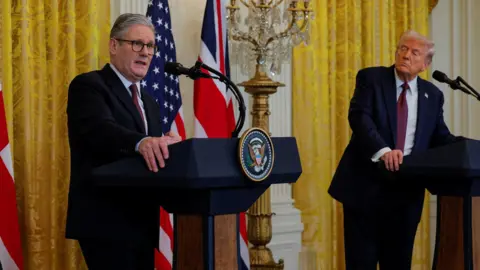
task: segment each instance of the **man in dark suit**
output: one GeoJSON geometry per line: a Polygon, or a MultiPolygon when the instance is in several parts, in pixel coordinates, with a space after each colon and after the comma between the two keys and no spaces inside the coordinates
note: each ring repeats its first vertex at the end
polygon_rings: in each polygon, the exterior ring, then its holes
{"type": "Polygon", "coordinates": [[[425,189],[413,182],[391,182],[383,177],[377,163],[381,159],[389,171],[397,171],[405,155],[414,154],[438,146],[454,142],[457,138],[451,134],[444,121],[443,114],[444,97],[442,92],[431,83],[420,78],[418,74],[426,70],[431,63],[434,52],[434,44],[425,37],[413,31],[407,31],[401,37],[397,46],[394,65],[390,67],[373,67],[360,70],[357,75],[355,92],[351,100],[348,118],[352,132],[352,137],[341,159],[329,189],[329,194],[343,204],[345,251],[347,269],[376,269],[378,261],[381,269],[410,269],[415,233],[421,217],[425,189]]]}
{"type": "Polygon", "coordinates": [[[154,196],[145,196],[144,191],[106,188],[97,188],[92,183],[90,173],[94,167],[109,163],[123,158],[142,155],[149,169],[155,172],[161,167],[165,167],[165,161],[168,157],[168,145],[181,141],[180,137],[172,133],[162,135],[158,105],[151,96],[140,88],[140,81],[147,73],[152,57],[156,50],[153,25],[145,16],[137,14],[122,14],[116,21],[111,29],[109,45],[110,63],[105,65],[103,69],[78,75],[70,84],[67,109],[69,138],[71,155],[71,176],[66,231],[67,238],[78,239],[83,255],[90,270],[101,269],[152,270],[154,266],[154,248],[158,245],[159,233],[159,205],[154,202],[154,196]]]}

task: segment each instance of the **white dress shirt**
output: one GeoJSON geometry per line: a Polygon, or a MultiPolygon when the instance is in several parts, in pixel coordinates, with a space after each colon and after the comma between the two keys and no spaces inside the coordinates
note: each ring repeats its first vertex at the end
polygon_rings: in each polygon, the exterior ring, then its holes
{"type": "MultiPolygon", "coordinates": [[[[405,144],[403,151],[403,155],[406,156],[410,154],[415,141],[415,133],[417,121],[418,99],[418,91],[417,76],[408,83],[410,89],[407,90],[406,97],[408,109],[408,114],[405,144]]],[[[404,81],[400,79],[395,69],[394,68],[396,87],[397,101],[403,89],[402,86],[404,81]]],[[[372,161],[376,162],[387,152],[391,151],[390,147],[386,147],[381,149],[372,157],[372,161]]]]}
{"type": "MultiPolygon", "coordinates": [[[[141,98],[140,83],[141,82],[137,82],[134,84],[136,84],[138,92],[137,99],[138,101],[144,117],[143,122],[144,120],[145,130],[146,134],[148,134],[148,126],[145,111],[143,102],[141,98]]],[[[121,74],[115,67],[115,66],[110,63],[110,66],[120,79],[127,91],[131,98],[132,94],[130,88],[129,88],[132,83],[121,74]]]]}

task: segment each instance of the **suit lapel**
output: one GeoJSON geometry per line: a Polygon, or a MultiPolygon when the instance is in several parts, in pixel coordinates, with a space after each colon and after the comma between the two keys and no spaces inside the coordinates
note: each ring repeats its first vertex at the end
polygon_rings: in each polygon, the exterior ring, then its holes
{"type": "MultiPolygon", "coordinates": [[[[415,131],[415,141],[418,141],[423,131],[423,127],[424,127],[428,117],[428,101],[426,89],[427,86],[424,80],[419,77],[418,76],[417,84],[418,88],[417,109],[417,121],[415,131]]],[[[412,153],[415,149],[418,144],[415,143],[412,149],[412,153]]]]}
{"type": "Polygon", "coordinates": [[[122,83],[120,79],[110,67],[107,63],[102,70],[106,83],[111,87],[112,91],[118,98],[123,104],[133,117],[137,126],[138,130],[142,132],[142,133],[146,133],[141,117],[132,100],[132,98],[127,91],[128,91],[122,83]]]}
{"type": "Polygon", "coordinates": [[[393,67],[392,65],[388,70],[388,74],[383,75],[382,88],[389,119],[390,129],[392,133],[393,142],[396,143],[397,124],[396,93],[395,77],[393,67]]]}

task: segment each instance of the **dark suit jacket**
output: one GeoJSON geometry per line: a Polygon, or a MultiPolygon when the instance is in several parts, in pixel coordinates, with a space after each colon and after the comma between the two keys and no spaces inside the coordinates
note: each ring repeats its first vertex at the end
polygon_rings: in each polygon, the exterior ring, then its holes
{"type": "MultiPolygon", "coordinates": [[[[107,64],[103,69],[79,75],[73,79],[69,87],[67,111],[68,117],[68,127],[71,158],[71,176],[66,231],[67,238],[110,238],[119,240],[140,241],[152,241],[152,245],[158,241],[159,211],[159,206],[153,202],[153,196],[146,196],[144,191],[128,189],[97,188],[93,186],[90,175],[92,168],[118,160],[122,158],[140,155],[134,151],[136,144],[146,136],[144,129],[141,123],[141,118],[127,90],[113,70],[107,64]]],[[[142,98],[148,123],[149,136],[162,136],[159,114],[159,107],[152,97],[142,90],[142,98]]]]}
{"type": "MultiPolygon", "coordinates": [[[[329,194],[339,201],[352,207],[370,207],[376,204],[382,204],[385,198],[400,201],[419,197],[423,199],[424,191],[422,187],[408,184],[404,181],[393,185],[381,177],[380,171],[377,164],[371,161],[372,156],[378,151],[384,147],[394,148],[396,140],[397,115],[396,110],[396,91],[394,67],[374,67],[361,70],[357,74],[355,91],[351,100],[348,119],[352,130],[352,137],[340,161],[329,189],[329,194]]],[[[451,134],[444,121],[443,114],[444,97],[442,92],[431,83],[418,77],[418,101],[417,122],[413,149],[412,154],[455,141],[456,137],[451,134]]]]}

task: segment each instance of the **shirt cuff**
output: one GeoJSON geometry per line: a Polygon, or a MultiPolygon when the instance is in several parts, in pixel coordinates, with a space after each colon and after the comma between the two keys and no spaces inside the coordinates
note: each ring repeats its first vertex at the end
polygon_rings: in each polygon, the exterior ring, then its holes
{"type": "Polygon", "coordinates": [[[371,157],[372,162],[378,162],[381,157],[386,153],[392,151],[389,147],[385,147],[381,149],[376,153],[374,154],[372,158],[371,157]]]}
{"type": "Polygon", "coordinates": [[[135,148],[135,152],[139,153],[138,152],[140,143],[144,140],[150,137],[145,137],[139,141],[136,145],[135,148]]]}

